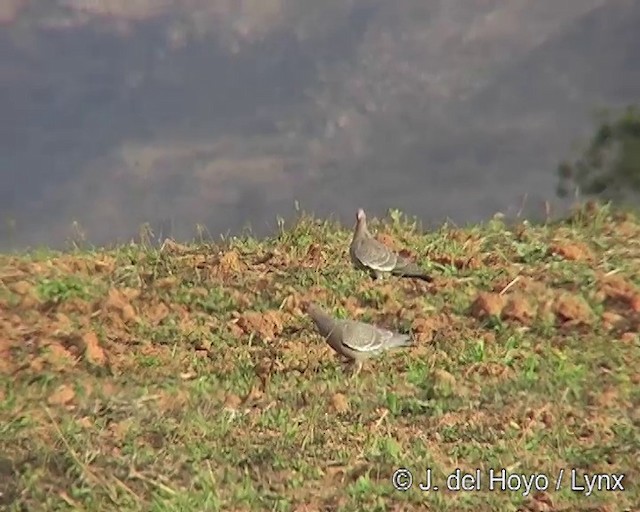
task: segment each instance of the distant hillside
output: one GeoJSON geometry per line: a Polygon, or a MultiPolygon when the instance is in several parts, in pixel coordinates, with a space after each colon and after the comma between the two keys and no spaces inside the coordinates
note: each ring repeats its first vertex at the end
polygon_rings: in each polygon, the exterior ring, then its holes
{"type": "Polygon", "coordinates": [[[218,0],[106,3],[68,0],[46,3],[12,3],[15,8],[0,15],[5,24],[0,36],[0,107],[10,120],[0,131],[0,247],[45,243],[59,245],[72,234],[71,222],[78,221],[89,238],[98,243],[128,239],[148,220],[156,230],[180,238],[191,237],[196,223],[205,224],[211,233],[235,232],[249,222],[259,234],[274,229],[276,213],[292,212],[294,199],[320,215],[335,211],[343,219],[351,215],[356,203],[380,214],[390,207],[400,207],[433,223],[449,217],[458,222],[480,220],[499,210],[511,215],[520,210],[526,193],[525,214],[540,215],[543,200],[553,199],[555,166],[592,127],[589,116],[594,107],[613,106],[636,100],[640,84],[638,2],[622,0],[554,0],[395,2],[361,0],[322,2],[273,0],[237,3],[218,0]]]}

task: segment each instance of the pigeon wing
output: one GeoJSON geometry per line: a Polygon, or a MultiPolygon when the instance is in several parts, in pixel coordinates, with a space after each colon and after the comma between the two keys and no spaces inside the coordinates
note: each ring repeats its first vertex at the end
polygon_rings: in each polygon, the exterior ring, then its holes
{"type": "Polygon", "coordinates": [[[382,243],[373,238],[366,238],[357,246],[355,253],[357,258],[362,264],[371,269],[379,271],[388,272],[392,271],[395,267],[397,263],[397,255],[382,243]]]}
{"type": "Polygon", "coordinates": [[[348,321],[343,324],[343,344],[347,347],[356,352],[369,353],[376,353],[384,349],[386,342],[394,336],[393,332],[383,329],[377,327],[366,323],[354,321],[348,321]]]}

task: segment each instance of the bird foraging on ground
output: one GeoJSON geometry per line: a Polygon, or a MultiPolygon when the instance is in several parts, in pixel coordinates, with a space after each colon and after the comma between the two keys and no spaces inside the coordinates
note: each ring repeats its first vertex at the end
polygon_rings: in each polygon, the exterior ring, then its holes
{"type": "Polygon", "coordinates": [[[395,252],[373,237],[368,230],[365,211],[361,208],[357,210],[355,228],[349,251],[350,258],[356,268],[367,271],[373,279],[380,279],[385,273],[402,277],[411,277],[430,282],[434,279],[417,265],[395,252]]]}
{"type": "Polygon", "coordinates": [[[312,302],[306,302],[303,306],[304,311],[310,316],[320,333],[335,352],[347,358],[357,366],[353,375],[354,377],[361,371],[364,360],[378,355],[388,350],[411,345],[412,341],[410,336],[392,331],[359,321],[347,319],[338,319],[331,316],[317,304],[312,302]]]}

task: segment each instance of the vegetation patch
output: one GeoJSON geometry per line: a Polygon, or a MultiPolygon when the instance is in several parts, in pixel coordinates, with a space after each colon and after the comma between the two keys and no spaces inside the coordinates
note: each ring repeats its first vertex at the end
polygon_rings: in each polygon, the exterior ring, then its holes
{"type": "Polygon", "coordinates": [[[559,224],[506,226],[498,220],[463,229],[448,226],[423,234],[415,222],[394,211],[387,221],[370,223],[380,240],[411,256],[435,277],[432,283],[390,277],[378,283],[350,265],[347,253],[351,230],[306,216],[271,240],[233,239],[219,245],[166,243],[160,248],[135,244],[110,250],[0,255],[0,506],[10,510],[282,510],[520,510],[524,511],[631,510],[640,502],[640,220],[602,208],[583,210],[559,224]],[[300,309],[304,300],[315,300],[339,317],[357,318],[414,335],[415,345],[369,361],[354,380],[300,309]],[[489,490],[489,473],[504,468],[509,474],[544,475],[532,489],[489,490]],[[577,490],[587,475],[624,474],[624,490],[577,490]],[[484,478],[479,488],[463,491],[446,489],[444,478],[457,470],[484,478]],[[392,484],[400,467],[413,472],[413,488],[400,492],[392,484]],[[417,487],[429,470],[441,489],[424,493],[417,487]]]}

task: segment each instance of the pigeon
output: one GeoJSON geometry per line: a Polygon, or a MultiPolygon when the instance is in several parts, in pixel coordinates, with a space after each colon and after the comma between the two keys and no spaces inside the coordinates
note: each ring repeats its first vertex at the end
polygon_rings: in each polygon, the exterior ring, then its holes
{"type": "Polygon", "coordinates": [[[367,271],[373,279],[379,279],[386,273],[402,277],[411,277],[430,282],[434,279],[417,265],[393,251],[373,237],[367,229],[365,210],[359,208],[356,215],[356,224],[349,250],[349,254],[352,262],[356,268],[367,271]]]}
{"type": "Polygon", "coordinates": [[[378,355],[390,349],[408,346],[414,344],[410,336],[392,331],[362,322],[348,319],[337,319],[332,317],[316,303],[309,302],[304,305],[305,312],[311,317],[319,332],[326,340],[330,347],[337,353],[346,357],[357,365],[354,376],[360,372],[364,360],[378,355]]]}

